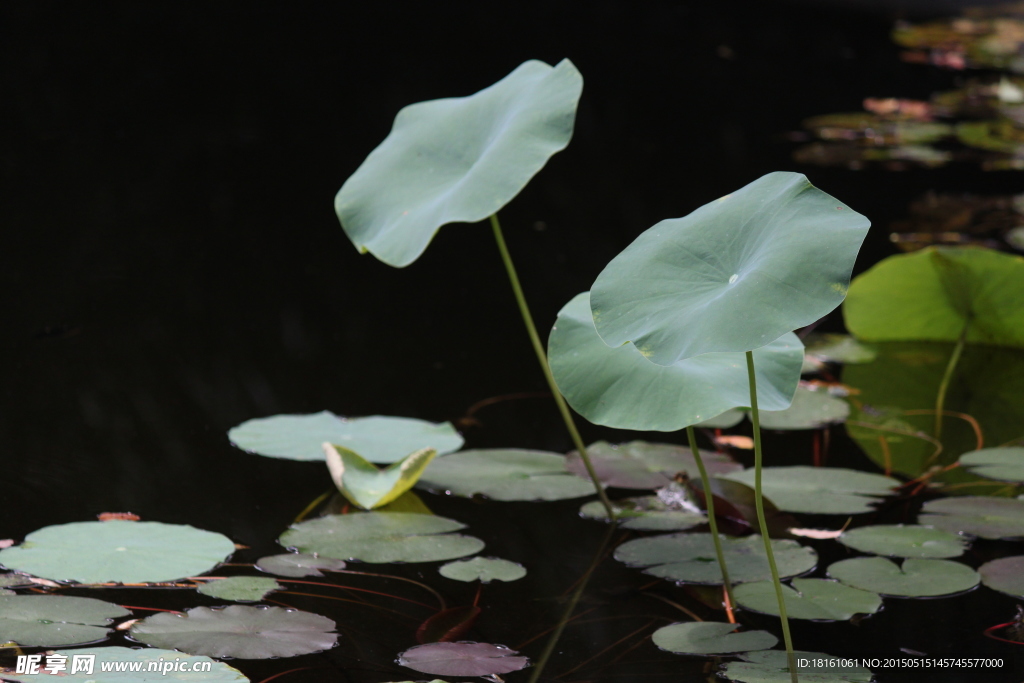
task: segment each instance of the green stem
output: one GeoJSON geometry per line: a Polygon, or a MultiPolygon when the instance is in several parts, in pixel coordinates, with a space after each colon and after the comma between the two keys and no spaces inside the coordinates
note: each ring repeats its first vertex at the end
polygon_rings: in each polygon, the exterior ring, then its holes
{"type": "Polygon", "coordinates": [[[946,369],[939,387],[936,399],[934,436],[938,441],[941,437],[942,422],[945,399],[952,377],[963,351],[970,322],[969,317],[965,324],[947,365],[946,369]]]}
{"type": "Polygon", "coordinates": [[[693,427],[689,425],[686,429],[690,447],[699,470],[704,494],[708,519],[718,561],[724,581],[724,585],[728,598],[730,606],[736,606],[733,598],[732,587],[723,550],[719,536],[715,515],[713,497],[710,480],[698,448],[693,427]]]}
{"type": "Polygon", "coordinates": [[[614,520],[616,516],[614,509],[603,488],[590,460],[584,443],[576,427],[568,406],[557,386],[550,370],[546,354],[532,318],[513,263],[502,233],[498,218],[495,214],[490,217],[491,226],[521,314],[534,350],[546,380],[571,438],[582,460],[610,520],[614,520]]]}
{"type": "Polygon", "coordinates": [[[798,683],[796,662],[782,587],[772,548],[763,505],[762,484],[762,450],[754,362],[752,351],[747,351],[746,355],[755,451],[755,502],[758,521],[770,569],[779,609],[791,682],[798,683]]]}

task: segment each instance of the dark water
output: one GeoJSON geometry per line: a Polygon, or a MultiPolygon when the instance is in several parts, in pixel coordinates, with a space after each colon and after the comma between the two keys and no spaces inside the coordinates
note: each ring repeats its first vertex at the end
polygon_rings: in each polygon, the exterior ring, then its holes
{"type": "MultiPolygon", "coordinates": [[[[1019,176],[961,168],[893,174],[801,168],[790,161],[784,134],[812,114],[857,109],[865,96],[924,97],[957,81],[952,73],[901,62],[887,36],[895,15],[797,3],[618,2],[235,4],[9,2],[0,6],[3,93],[0,103],[0,298],[0,446],[4,455],[0,539],[110,511],[130,510],[149,520],[194,524],[254,547],[242,561],[274,550],[273,540],[328,483],[323,466],[257,458],[231,448],[224,432],[245,419],[278,413],[390,414],[449,421],[486,396],[543,390],[489,231],[482,225],[449,225],[416,264],[398,271],[356,254],[332,215],[333,193],[387,132],[396,109],[413,101],[475,92],[529,58],[574,60],[586,82],[575,138],[501,216],[539,327],[548,328],[560,306],[589,285],[606,262],[653,222],[681,215],[772,170],[796,170],[874,221],[858,272],[890,253],[886,226],[926,189],[1007,194],[1019,190],[1019,176]]],[[[489,586],[475,639],[517,645],[547,628],[562,608],[556,599],[590,563],[604,529],[576,518],[577,504],[498,504],[428,498],[435,511],[465,521],[488,545],[487,553],[521,561],[532,571],[520,586],[489,586]]],[[[793,624],[799,647],[839,654],[887,654],[902,646],[930,653],[1013,656],[1012,649],[980,637],[979,628],[1010,619],[1013,602],[984,589],[966,596],[930,601],[886,600],[885,612],[857,625],[793,624]]],[[[595,620],[570,627],[545,678],[551,680],[638,629],[684,617],[662,601],[637,594],[646,579],[606,561],[581,604],[595,620]]],[[[294,598],[291,604],[334,616],[344,628],[341,649],[294,662],[327,668],[288,679],[384,681],[409,677],[390,664],[397,652],[413,644],[411,618],[391,623],[372,610],[294,598]]],[[[467,446],[570,449],[549,400],[529,399],[485,408],[467,446]]],[[[559,680],[702,680],[701,663],[661,655],[647,640],[612,663],[641,633],[559,680]]],[[[768,459],[779,464],[808,463],[810,436],[768,439],[768,459]]],[[[137,590],[125,603],[182,608],[182,594],[137,590]]],[[[870,465],[835,429],[833,464],[870,465]]],[[[242,666],[254,680],[292,667],[291,661],[242,666]]],[[[583,425],[586,440],[636,437],[583,425]]],[[[452,603],[472,600],[471,589],[447,586],[452,603]]],[[[432,566],[381,569],[433,578],[432,566]]],[[[1006,551],[990,543],[971,562],[1006,551]]],[[[682,600],[666,583],[645,589],[682,600]]],[[[775,630],[774,619],[752,616],[749,623],[775,630]]],[[[211,601],[188,595],[188,606],[211,601]]],[[[838,314],[824,328],[840,330],[838,314]]],[[[881,681],[917,679],[881,674],[881,681]]]]}

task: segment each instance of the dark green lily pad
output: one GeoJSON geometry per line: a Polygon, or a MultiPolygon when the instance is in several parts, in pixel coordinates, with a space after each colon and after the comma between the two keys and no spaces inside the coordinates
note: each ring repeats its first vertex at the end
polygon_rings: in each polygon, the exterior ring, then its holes
{"type": "Polygon", "coordinates": [[[449,533],[466,527],[461,522],[437,516],[413,513],[366,512],[342,515],[332,515],[300,523],[284,533],[279,540],[282,545],[306,553],[315,553],[322,556],[376,563],[401,562],[425,562],[454,559],[479,552],[485,545],[482,541],[473,537],[449,533]]]}
{"type": "MultiPolygon", "coordinates": [[[[634,567],[645,567],[644,573],[678,582],[702,584],[722,584],[722,577],[710,533],[676,533],[632,540],[618,546],[614,555],[617,560],[634,567]]],[[[732,583],[739,583],[765,580],[771,577],[762,538],[756,534],[741,538],[721,537],[724,555],[732,583]]],[[[785,577],[801,574],[813,569],[817,562],[817,554],[812,548],[803,546],[791,540],[771,540],[773,551],[780,576],[785,577]]]]}
{"type": "Polygon", "coordinates": [[[326,617],[312,613],[275,607],[260,607],[233,605],[222,609],[199,607],[188,610],[185,614],[159,613],[148,617],[134,624],[130,630],[132,637],[151,646],[180,650],[189,654],[246,659],[263,659],[275,657],[288,657],[322,651],[334,646],[338,636],[334,633],[335,623],[326,617]]]}
{"type": "Polygon", "coordinates": [[[566,466],[566,457],[559,454],[539,451],[515,449],[466,450],[434,460],[422,475],[418,487],[438,492],[467,497],[479,494],[499,501],[558,500],[576,498],[593,494],[593,485],[569,473],[566,466]]]}
{"type": "MultiPolygon", "coordinates": [[[[193,683],[246,683],[250,680],[239,671],[223,663],[204,656],[190,656],[177,651],[152,648],[141,649],[112,646],[105,647],[65,650],[59,650],[53,653],[67,658],[67,671],[60,672],[55,679],[62,683],[171,683],[178,681],[193,683]],[[81,671],[72,674],[73,658],[82,655],[95,655],[95,660],[91,672],[81,671]],[[124,663],[140,662],[140,672],[122,672],[99,675],[105,665],[120,666],[124,663]],[[163,662],[179,663],[179,671],[163,671],[163,662]],[[151,664],[155,670],[147,670],[151,664]]],[[[22,674],[3,673],[4,679],[24,683],[37,683],[41,680],[50,680],[49,674],[22,674]]]]}
{"type": "MultiPolygon", "coordinates": [[[[900,485],[899,481],[881,475],[840,468],[792,466],[788,467],[767,467],[762,470],[762,491],[764,496],[772,501],[778,509],[790,512],[821,514],[853,514],[869,512],[882,496],[891,494],[893,488],[900,485]]],[[[755,471],[750,469],[740,472],[722,475],[718,478],[735,481],[753,487],[755,471]]]]}
{"type": "Polygon", "coordinates": [[[755,631],[733,632],[738,628],[737,624],[714,622],[688,622],[672,624],[658,629],[652,635],[653,643],[661,649],[678,654],[722,654],[767,649],[775,646],[778,640],[775,636],[765,631],[755,631]]]}
{"type": "Polygon", "coordinates": [[[447,578],[460,581],[469,582],[478,580],[482,583],[488,583],[494,580],[505,582],[515,581],[525,576],[527,572],[522,565],[505,559],[476,557],[469,560],[464,560],[448,563],[439,568],[440,574],[447,578]]]}
{"type": "Polygon", "coordinates": [[[946,558],[960,556],[968,547],[968,539],[959,535],[931,527],[912,525],[872,525],[845,531],[838,539],[843,544],[862,552],[879,555],[912,558],[946,558]]]}
{"type": "Polygon", "coordinates": [[[858,341],[852,336],[841,334],[816,334],[809,335],[805,342],[806,354],[812,356],[818,360],[846,364],[856,364],[869,362],[877,356],[877,350],[870,345],[858,341]]]}
{"type": "MultiPolygon", "coordinates": [[[[645,496],[617,500],[612,502],[616,515],[616,520],[623,528],[652,531],[681,531],[706,523],[707,517],[701,512],[672,508],[657,496],[645,496]]],[[[592,501],[583,505],[580,510],[581,516],[608,522],[607,513],[601,501],[592,501]]]]}
{"type": "Polygon", "coordinates": [[[213,580],[205,583],[197,589],[199,593],[212,597],[227,600],[243,602],[257,602],[261,600],[269,593],[283,588],[275,579],[264,577],[250,577],[239,576],[213,580]]]}
{"type": "Polygon", "coordinates": [[[1024,556],[1011,556],[990,561],[979,567],[978,572],[984,585],[994,590],[1020,598],[1024,598],[1024,556]]]}
{"type": "MultiPolygon", "coordinates": [[[[787,613],[789,619],[802,619],[820,621],[845,621],[857,614],[873,614],[881,608],[882,600],[876,593],[844,585],[836,581],[820,579],[796,579],[791,580],[792,587],[782,586],[787,613]]],[[[779,612],[777,597],[772,581],[761,581],[754,583],[748,583],[735,587],[734,596],[737,602],[746,609],[777,616],[779,612]]]]}
{"type": "Polygon", "coordinates": [[[958,461],[973,473],[984,478],[1017,483],[1024,482],[1024,447],[1003,447],[982,449],[963,454],[958,461]]]}
{"type": "Polygon", "coordinates": [[[1024,537],[1024,500],[981,496],[965,496],[961,497],[938,499],[927,502],[923,507],[918,522],[952,533],[962,533],[993,540],[1024,537]]]}
{"type": "Polygon", "coordinates": [[[903,597],[928,597],[946,595],[963,592],[974,588],[980,580],[978,573],[966,565],[948,560],[922,559],[905,559],[900,567],[890,559],[879,557],[858,557],[833,563],[828,569],[828,575],[846,585],[884,595],[903,597]]]}
{"type": "Polygon", "coordinates": [[[23,646],[62,646],[92,642],[104,639],[110,631],[110,623],[114,619],[131,615],[128,610],[118,605],[90,598],[55,595],[9,595],[0,597],[0,643],[11,641],[23,646]]]}
{"type": "MultiPolygon", "coordinates": [[[[683,472],[692,479],[700,478],[699,470],[690,449],[678,445],[633,441],[616,446],[600,440],[587,447],[587,453],[601,482],[607,486],[638,489],[658,489],[670,483],[676,474],[683,472]]],[[[742,466],[727,455],[710,451],[700,450],[701,457],[710,477],[741,470],[742,466]]],[[[573,451],[568,456],[566,467],[572,473],[589,480],[585,466],[577,453],[573,451]]]]}
{"type": "Polygon", "coordinates": [[[398,664],[427,674],[461,676],[489,676],[514,672],[524,668],[530,663],[527,658],[504,646],[485,643],[463,642],[441,642],[422,645],[407,650],[399,655],[398,664]]]}
{"type": "Polygon", "coordinates": [[[29,534],[21,545],[0,550],[0,563],[7,568],[54,580],[87,583],[119,582],[130,583],[171,581],[207,572],[234,552],[234,543],[224,535],[188,526],[150,522],[113,520],[104,522],[79,522],[46,527],[29,534]]]}
{"type": "MultiPolygon", "coordinates": [[[[764,650],[745,653],[738,656],[746,661],[730,662],[724,665],[723,675],[729,680],[741,683],[791,683],[786,651],[776,650],[764,650]]],[[[874,679],[870,670],[862,667],[852,667],[846,668],[834,667],[798,666],[801,660],[811,663],[817,660],[838,658],[822,653],[795,651],[800,683],[871,683],[874,679]]]]}
{"type": "Polygon", "coordinates": [[[814,391],[804,386],[799,386],[794,394],[791,407],[778,411],[764,410],[760,412],[760,425],[763,429],[778,430],[791,430],[814,429],[846,420],[850,413],[850,405],[844,400],[833,396],[823,390],[814,391]]]}
{"type": "Polygon", "coordinates": [[[256,563],[256,567],[263,571],[281,576],[293,577],[314,576],[324,576],[321,570],[328,571],[336,571],[345,568],[346,564],[343,560],[300,553],[286,553],[262,558],[256,563]]]}

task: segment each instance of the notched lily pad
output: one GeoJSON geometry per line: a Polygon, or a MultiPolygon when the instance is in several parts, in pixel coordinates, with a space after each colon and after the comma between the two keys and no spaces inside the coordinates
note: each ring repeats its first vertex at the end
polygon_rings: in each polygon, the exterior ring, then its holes
{"type": "Polygon", "coordinates": [[[213,580],[205,583],[197,589],[199,593],[212,597],[227,600],[243,602],[258,602],[271,592],[282,589],[281,585],[274,579],[265,577],[253,577],[238,576],[213,580]]]}
{"type": "MultiPolygon", "coordinates": [[[[881,608],[882,600],[876,593],[844,585],[836,581],[820,579],[792,579],[792,587],[782,585],[788,618],[821,621],[845,621],[857,614],[873,614],[881,608]]],[[[738,586],[733,590],[736,601],[745,608],[758,612],[779,616],[779,610],[775,588],[771,581],[761,581],[738,586]]]]}
{"type": "Polygon", "coordinates": [[[737,624],[713,622],[689,622],[672,624],[658,629],[652,635],[653,643],[661,649],[678,654],[693,654],[697,655],[734,653],[773,648],[778,641],[775,636],[765,631],[755,631],[733,632],[738,628],[737,624]]]}
{"type": "Polygon", "coordinates": [[[1024,447],[1002,447],[982,449],[962,454],[959,460],[960,464],[976,475],[989,479],[1018,483],[1024,482],[1024,447]]]}
{"type": "Polygon", "coordinates": [[[487,676],[510,673],[524,668],[530,663],[527,658],[504,646],[484,643],[468,642],[456,642],[454,643],[431,643],[414,647],[399,654],[398,664],[425,673],[437,675],[468,676],[487,676]]]}
{"type": "MultiPolygon", "coordinates": [[[[786,651],[777,650],[761,650],[738,655],[745,661],[729,662],[724,666],[723,674],[728,680],[740,683],[791,683],[786,651]]],[[[870,670],[863,667],[852,667],[844,668],[830,667],[826,668],[811,666],[802,667],[798,666],[799,679],[804,683],[871,683],[874,679],[870,670]]],[[[828,654],[802,651],[795,651],[795,655],[798,663],[802,660],[809,662],[822,659],[837,659],[828,654]]]]}
{"type": "Polygon", "coordinates": [[[763,429],[778,430],[792,430],[815,429],[831,424],[845,421],[850,413],[850,407],[847,402],[830,394],[823,390],[812,390],[802,385],[797,388],[790,407],[781,411],[764,410],[759,413],[760,425],[763,429]]]}
{"type": "Polygon", "coordinates": [[[515,581],[525,576],[528,571],[520,564],[499,558],[492,558],[476,557],[469,560],[464,560],[448,563],[439,568],[440,574],[447,578],[460,581],[469,582],[478,580],[482,583],[488,583],[494,580],[506,582],[515,581]]]}
{"type": "Polygon", "coordinates": [[[912,525],[872,525],[849,530],[838,537],[839,542],[856,550],[877,555],[913,558],[946,558],[960,556],[968,547],[968,539],[959,535],[931,527],[912,525]]]}
{"type": "Polygon", "coordinates": [[[1024,556],[1011,556],[990,561],[982,565],[978,570],[983,584],[991,589],[1020,598],[1024,598],[1024,556]]]}
{"type": "Polygon", "coordinates": [[[311,554],[293,553],[286,553],[262,558],[256,562],[256,567],[263,571],[281,576],[293,577],[314,576],[323,576],[322,571],[337,571],[345,568],[346,564],[343,560],[327,557],[319,557],[311,554]]]}
{"type": "MultiPolygon", "coordinates": [[[[65,650],[58,650],[54,654],[67,657],[68,670],[53,675],[54,680],[64,683],[106,683],[111,680],[120,683],[165,683],[177,681],[192,683],[248,683],[249,679],[239,671],[223,663],[204,656],[191,656],[172,650],[149,648],[141,649],[113,646],[105,647],[65,650]],[[82,655],[94,655],[95,659],[91,674],[81,670],[72,674],[73,658],[82,655]],[[124,663],[139,663],[140,671],[111,674],[103,674],[102,678],[98,678],[97,673],[104,670],[105,664],[115,667],[124,666],[124,663]],[[163,662],[178,662],[181,666],[179,671],[163,671],[163,662]]],[[[39,674],[3,674],[4,679],[24,683],[37,683],[41,680],[50,680],[50,675],[43,672],[39,674]]]]}
{"type": "Polygon", "coordinates": [[[423,474],[417,487],[467,497],[479,494],[498,501],[560,500],[585,496],[594,493],[593,485],[569,473],[566,467],[566,457],[559,454],[540,451],[513,449],[486,449],[482,450],[469,450],[436,459],[423,474]]]}
{"type": "Polygon", "coordinates": [[[981,496],[965,496],[928,501],[922,508],[922,513],[919,517],[919,522],[952,533],[963,533],[987,539],[994,540],[1024,537],[1024,500],[981,496]]]}
{"type": "Polygon", "coordinates": [[[128,610],[118,605],[96,599],[58,595],[0,595],[0,643],[10,641],[22,646],[41,646],[50,647],[88,643],[104,639],[110,631],[110,623],[114,619],[131,615],[128,610]]]}
{"type": "MultiPolygon", "coordinates": [[[[900,481],[881,475],[840,468],[792,466],[788,467],[767,467],[762,470],[762,491],[764,496],[769,499],[782,511],[817,514],[854,514],[872,511],[875,503],[879,502],[880,497],[891,494],[893,488],[900,485],[900,481]]],[[[755,471],[750,469],[718,477],[753,487],[755,471]]]]}
{"type": "MultiPolygon", "coordinates": [[[[616,522],[624,528],[636,530],[659,531],[682,531],[706,523],[708,519],[702,512],[672,508],[657,496],[643,496],[612,501],[612,506],[616,513],[616,522]]],[[[585,517],[608,522],[607,512],[600,501],[591,501],[581,507],[580,514],[585,517]]]]}
{"type": "MultiPolygon", "coordinates": [[[[699,471],[690,449],[678,445],[633,441],[616,446],[600,440],[587,447],[587,453],[601,482],[607,486],[638,489],[657,489],[668,485],[676,474],[683,472],[690,478],[699,478],[699,471]]],[[[700,450],[701,457],[710,477],[740,471],[743,467],[726,455],[710,451],[700,450]]],[[[585,465],[577,452],[573,451],[568,456],[566,467],[570,472],[589,480],[585,465]]]]}
{"type": "Polygon", "coordinates": [[[829,576],[849,586],[889,596],[906,597],[930,597],[960,593],[974,588],[980,581],[978,573],[966,565],[948,560],[922,559],[905,559],[901,566],[889,559],[880,557],[858,557],[833,563],[828,569],[829,576]]]}

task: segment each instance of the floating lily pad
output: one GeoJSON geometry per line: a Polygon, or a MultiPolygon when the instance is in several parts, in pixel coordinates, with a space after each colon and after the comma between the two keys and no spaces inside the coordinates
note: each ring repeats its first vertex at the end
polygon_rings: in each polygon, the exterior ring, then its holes
{"type": "Polygon", "coordinates": [[[473,537],[449,533],[466,527],[461,522],[437,516],[413,513],[366,512],[342,515],[332,515],[300,523],[285,532],[279,540],[282,545],[306,553],[315,553],[322,556],[376,563],[401,562],[424,562],[454,559],[479,552],[485,545],[482,541],[473,537]]]}
{"type": "Polygon", "coordinates": [[[843,544],[862,552],[879,555],[912,558],[946,558],[959,556],[966,550],[968,539],[953,533],[929,527],[912,525],[872,525],[845,531],[838,539],[843,544]]]}
{"type": "Polygon", "coordinates": [[[506,582],[515,581],[525,576],[527,572],[523,566],[517,563],[498,558],[476,557],[472,559],[453,562],[443,565],[439,570],[442,576],[450,579],[467,582],[479,580],[483,583],[488,583],[494,580],[506,582]]]}
{"type": "MultiPolygon", "coordinates": [[[[677,533],[637,539],[624,543],[617,548],[614,555],[617,560],[634,567],[646,567],[644,573],[678,582],[704,584],[722,584],[722,577],[710,533],[677,533]]],[[[741,538],[721,537],[723,550],[731,581],[737,583],[766,580],[771,577],[762,538],[756,534],[741,538]]],[[[817,562],[816,552],[791,540],[771,540],[772,548],[780,577],[786,577],[801,574],[813,569],[817,562]]]]}
{"type": "MultiPolygon", "coordinates": [[[[676,445],[635,441],[616,446],[600,440],[587,447],[587,453],[601,482],[607,486],[640,489],[656,489],[666,486],[677,473],[684,472],[689,478],[700,478],[699,470],[690,449],[676,445]]],[[[710,477],[740,470],[742,466],[725,454],[701,450],[701,457],[710,477]]],[[[589,479],[585,466],[578,454],[574,451],[569,454],[566,465],[567,469],[578,476],[589,479]]]]}
{"type": "Polygon", "coordinates": [[[863,343],[848,335],[840,334],[813,334],[805,340],[806,353],[820,360],[845,364],[856,364],[869,362],[877,356],[877,350],[870,345],[863,343]]]}
{"type": "Polygon", "coordinates": [[[346,564],[343,560],[300,553],[287,553],[262,558],[256,563],[256,567],[263,571],[281,576],[293,577],[314,576],[324,576],[321,570],[328,571],[336,571],[345,568],[346,564]]]}
{"type": "MultiPolygon", "coordinates": [[[[700,512],[672,508],[656,495],[613,500],[612,505],[616,513],[616,521],[624,528],[636,530],[661,531],[682,531],[708,522],[706,516],[700,512]]],[[[580,510],[581,516],[604,521],[608,521],[607,513],[601,501],[592,501],[583,505],[580,510]]]]}
{"type": "Polygon", "coordinates": [[[328,467],[332,480],[343,495],[357,506],[367,510],[384,506],[396,500],[414,485],[426,467],[438,454],[434,449],[426,448],[418,450],[381,470],[355,452],[340,446],[324,443],[323,447],[328,467]]]}
{"type": "Polygon", "coordinates": [[[463,440],[450,423],[432,423],[417,419],[383,416],[344,418],[327,411],[313,414],[301,415],[280,415],[249,420],[231,429],[228,436],[233,445],[244,450],[265,456],[298,460],[324,460],[323,442],[336,444],[356,452],[370,462],[383,463],[395,462],[420,449],[433,448],[440,454],[451,453],[462,447],[463,440]]]}
{"type": "Polygon", "coordinates": [[[522,64],[504,79],[468,97],[439,99],[406,106],[397,115],[391,132],[345,183],[335,198],[335,208],[343,229],[361,253],[369,252],[387,264],[401,268],[418,259],[440,227],[453,222],[476,222],[486,219],[512,200],[553,155],[567,146],[572,134],[577,103],[582,93],[582,76],[568,59],[553,67],[533,59],[522,64]]]}
{"type": "Polygon", "coordinates": [[[57,595],[9,595],[0,597],[0,643],[11,641],[23,646],[61,646],[93,642],[104,639],[110,631],[111,620],[130,615],[129,611],[121,606],[95,599],[57,595]]]}
{"type": "Polygon", "coordinates": [[[1018,483],[1024,482],[1024,447],[1003,447],[999,448],[990,448],[972,451],[961,456],[959,462],[974,474],[989,479],[1018,483]]]}
{"type": "Polygon", "coordinates": [[[488,449],[484,450],[469,450],[436,459],[426,470],[420,479],[419,488],[468,497],[479,494],[500,501],[554,500],[575,498],[593,494],[593,485],[569,473],[566,467],[566,457],[559,454],[539,451],[513,449],[488,449]]]}
{"type": "Polygon", "coordinates": [[[1024,537],[1024,500],[981,496],[965,496],[961,497],[938,499],[927,502],[923,507],[918,522],[952,533],[962,533],[993,540],[1024,537]]]}
{"type": "Polygon", "coordinates": [[[737,624],[713,622],[688,622],[672,624],[658,629],[652,635],[653,644],[662,649],[679,654],[722,654],[767,649],[773,647],[778,641],[775,636],[765,631],[755,631],[733,632],[738,628],[737,624]]]}
{"type": "Polygon", "coordinates": [[[414,647],[400,654],[398,664],[427,674],[461,676],[486,676],[509,673],[525,668],[530,662],[527,658],[504,646],[484,643],[464,642],[453,643],[431,643],[414,647]]]}
{"type": "Polygon", "coordinates": [[[850,415],[850,405],[845,401],[831,395],[825,390],[814,391],[799,385],[793,398],[792,404],[789,408],[780,411],[764,410],[760,412],[760,425],[763,429],[782,430],[816,429],[830,424],[844,421],[850,415]]]}
{"type": "MultiPolygon", "coordinates": [[[[762,470],[762,491],[764,496],[772,501],[778,509],[790,512],[821,514],[855,514],[871,511],[882,496],[891,494],[893,488],[900,485],[900,481],[880,475],[841,468],[792,466],[788,467],[767,467],[762,470]]],[[[755,471],[750,469],[718,477],[753,486],[755,471]]]]}
{"type": "Polygon", "coordinates": [[[204,573],[226,559],[235,549],[234,543],[222,534],[201,530],[190,526],[138,521],[74,522],[47,527],[28,534],[21,545],[0,550],[0,564],[6,567],[53,580],[86,583],[122,582],[129,583],[170,581],[204,573]]]}
{"type": "MultiPolygon", "coordinates": [[[[802,619],[820,621],[845,621],[857,614],[873,614],[881,608],[882,600],[876,593],[844,585],[836,581],[817,579],[797,579],[792,580],[792,587],[782,586],[787,613],[789,619],[802,619]]],[[[775,587],[771,581],[762,581],[754,583],[747,583],[734,588],[734,597],[741,606],[754,611],[779,616],[779,609],[775,587]]]]}
{"type": "Polygon", "coordinates": [[[983,584],[992,589],[1020,598],[1024,598],[1024,556],[1011,556],[990,561],[982,565],[978,570],[983,584]]]}
{"type": "Polygon", "coordinates": [[[828,575],[846,585],[884,595],[903,597],[929,597],[953,594],[969,590],[977,585],[980,580],[978,573],[964,564],[947,560],[923,559],[905,559],[901,566],[886,558],[878,557],[859,557],[833,563],[828,569],[828,575]]]}
{"type": "MultiPolygon", "coordinates": [[[[791,683],[786,652],[777,650],[761,650],[738,655],[745,661],[729,662],[724,666],[723,675],[729,680],[741,683],[791,683]]],[[[802,683],[871,683],[874,679],[870,670],[862,667],[833,667],[799,666],[801,660],[811,663],[817,660],[828,659],[832,660],[841,659],[822,653],[795,651],[795,655],[798,663],[799,678],[802,683]]]]}
{"type": "Polygon", "coordinates": [[[152,646],[179,650],[190,654],[247,659],[261,659],[302,655],[329,649],[336,644],[335,623],[326,617],[312,613],[275,607],[260,607],[234,605],[221,609],[199,607],[188,610],[185,614],[159,613],[148,617],[134,624],[130,629],[131,637],[152,646]]]}
{"type": "Polygon", "coordinates": [[[275,579],[264,577],[250,577],[239,576],[209,581],[198,588],[199,593],[220,599],[245,602],[257,602],[261,600],[269,593],[283,588],[275,579]]]}
{"type": "MultiPolygon", "coordinates": [[[[165,683],[185,680],[189,683],[246,683],[250,680],[239,671],[223,663],[204,656],[190,656],[177,651],[152,648],[141,649],[113,646],[57,651],[53,653],[67,658],[67,670],[54,675],[54,680],[64,683],[165,683]],[[71,673],[74,658],[83,655],[96,656],[91,670],[71,673]],[[101,674],[105,666],[119,667],[139,663],[139,672],[119,671],[101,674]],[[163,671],[163,662],[179,664],[178,670],[163,671]]],[[[37,683],[41,680],[50,680],[49,674],[16,674],[4,672],[3,679],[25,683],[37,683]]]]}

